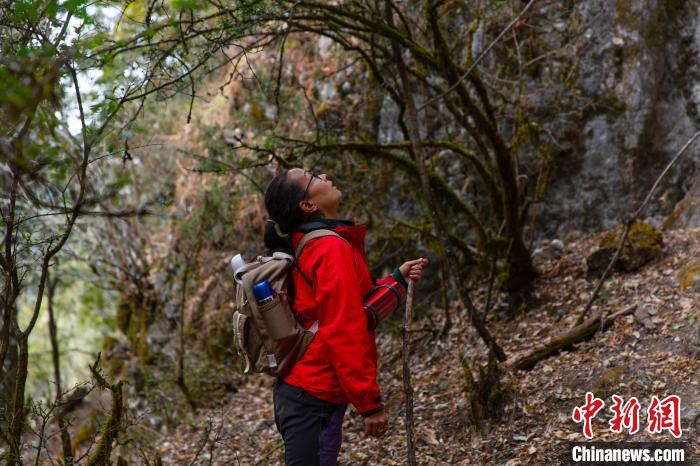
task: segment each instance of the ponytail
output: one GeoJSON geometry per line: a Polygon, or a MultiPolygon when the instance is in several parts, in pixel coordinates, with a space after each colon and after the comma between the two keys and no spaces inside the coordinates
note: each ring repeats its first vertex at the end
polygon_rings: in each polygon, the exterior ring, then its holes
{"type": "Polygon", "coordinates": [[[273,219],[267,219],[265,224],[264,233],[264,242],[266,247],[270,253],[276,250],[282,250],[286,252],[292,251],[291,235],[288,233],[282,233],[279,225],[273,219]]]}
{"type": "Polygon", "coordinates": [[[288,168],[278,173],[268,186],[265,193],[264,202],[269,217],[266,221],[264,232],[264,243],[270,253],[276,250],[282,250],[293,255],[291,233],[295,231],[296,227],[305,221],[305,217],[298,204],[303,200],[304,191],[296,182],[287,179],[288,168]]]}

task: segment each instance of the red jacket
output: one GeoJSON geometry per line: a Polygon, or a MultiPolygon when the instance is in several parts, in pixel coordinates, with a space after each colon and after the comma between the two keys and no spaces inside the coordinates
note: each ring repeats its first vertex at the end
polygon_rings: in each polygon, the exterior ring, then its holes
{"type": "MultiPolygon", "coordinates": [[[[332,236],[327,236],[311,240],[305,246],[298,260],[299,267],[312,286],[308,284],[297,268],[293,268],[292,277],[295,295],[293,308],[301,324],[308,329],[318,320],[318,330],[310,346],[284,379],[289,384],[302,388],[317,398],[334,403],[352,403],[358,412],[367,415],[380,410],[382,406],[379,387],[376,379],[377,355],[374,331],[370,331],[363,307],[363,298],[379,283],[397,283],[393,275],[374,282],[371,277],[365,259],[365,242],[366,226],[342,224],[329,227],[348,241],[332,236]]],[[[291,236],[295,248],[305,232],[296,232],[291,236]]]]}

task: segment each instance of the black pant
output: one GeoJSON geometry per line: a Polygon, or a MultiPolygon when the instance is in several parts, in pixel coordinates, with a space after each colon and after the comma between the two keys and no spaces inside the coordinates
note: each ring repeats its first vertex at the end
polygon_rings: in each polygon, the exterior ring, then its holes
{"type": "Polygon", "coordinates": [[[288,384],[278,379],[274,384],[273,393],[275,417],[275,423],[284,440],[285,450],[285,462],[287,466],[329,466],[336,465],[342,439],[342,421],[347,405],[330,403],[319,399],[312,396],[302,389],[288,384]]]}

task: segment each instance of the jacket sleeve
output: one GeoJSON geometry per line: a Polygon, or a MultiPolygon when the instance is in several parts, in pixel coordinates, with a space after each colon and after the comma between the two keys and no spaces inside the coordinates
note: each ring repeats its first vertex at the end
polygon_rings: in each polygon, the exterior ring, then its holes
{"type": "Polygon", "coordinates": [[[319,314],[319,327],[315,338],[321,338],[327,349],[329,358],[335,370],[342,389],[348,399],[361,414],[367,415],[379,411],[382,407],[379,387],[376,380],[377,365],[374,333],[368,330],[362,303],[362,298],[351,246],[341,239],[333,236],[329,236],[314,240],[308,244],[313,270],[313,289],[319,314]]]}
{"type": "Polygon", "coordinates": [[[375,286],[385,284],[392,284],[397,283],[401,285],[405,290],[409,287],[405,279],[402,275],[398,266],[391,274],[386,277],[378,279],[373,279],[375,286]]]}

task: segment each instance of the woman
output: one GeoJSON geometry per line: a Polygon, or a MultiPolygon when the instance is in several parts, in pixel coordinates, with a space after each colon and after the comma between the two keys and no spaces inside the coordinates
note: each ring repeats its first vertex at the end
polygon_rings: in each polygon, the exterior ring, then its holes
{"type": "Polygon", "coordinates": [[[426,258],[406,262],[389,277],[376,281],[371,278],[365,260],[364,244],[366,227],[354,225],[352,221],[336,219],[342,194],[327,174],[317,175],[297,168],[280,172],[268,186],[265,196],[265,204],[269,217],[265,232],[265,243],[268,249],[294,251],[304,234],[319,228],[332,230],[342,237],[325,236],[308,241],[297,260],[291,279],[294,301],[293,307],[299,321],[307,330],[318,321],[318,330],[311,344],[287,375],[276,381],[273,392],[276,425],[283,437],[285,446],[285,461],[287,465],[336,465],[342,438],[342,421],[348,402],[364,417],[364,434],[379,437],[387,430],[388,416],[384,409],[376,379],[377,357],[374,333],[368,329],[368,321],[363,309],[362,299],[379,284],[406,285],[406,279],[420,280],[422,268],[427,264],[426,258]]]}

